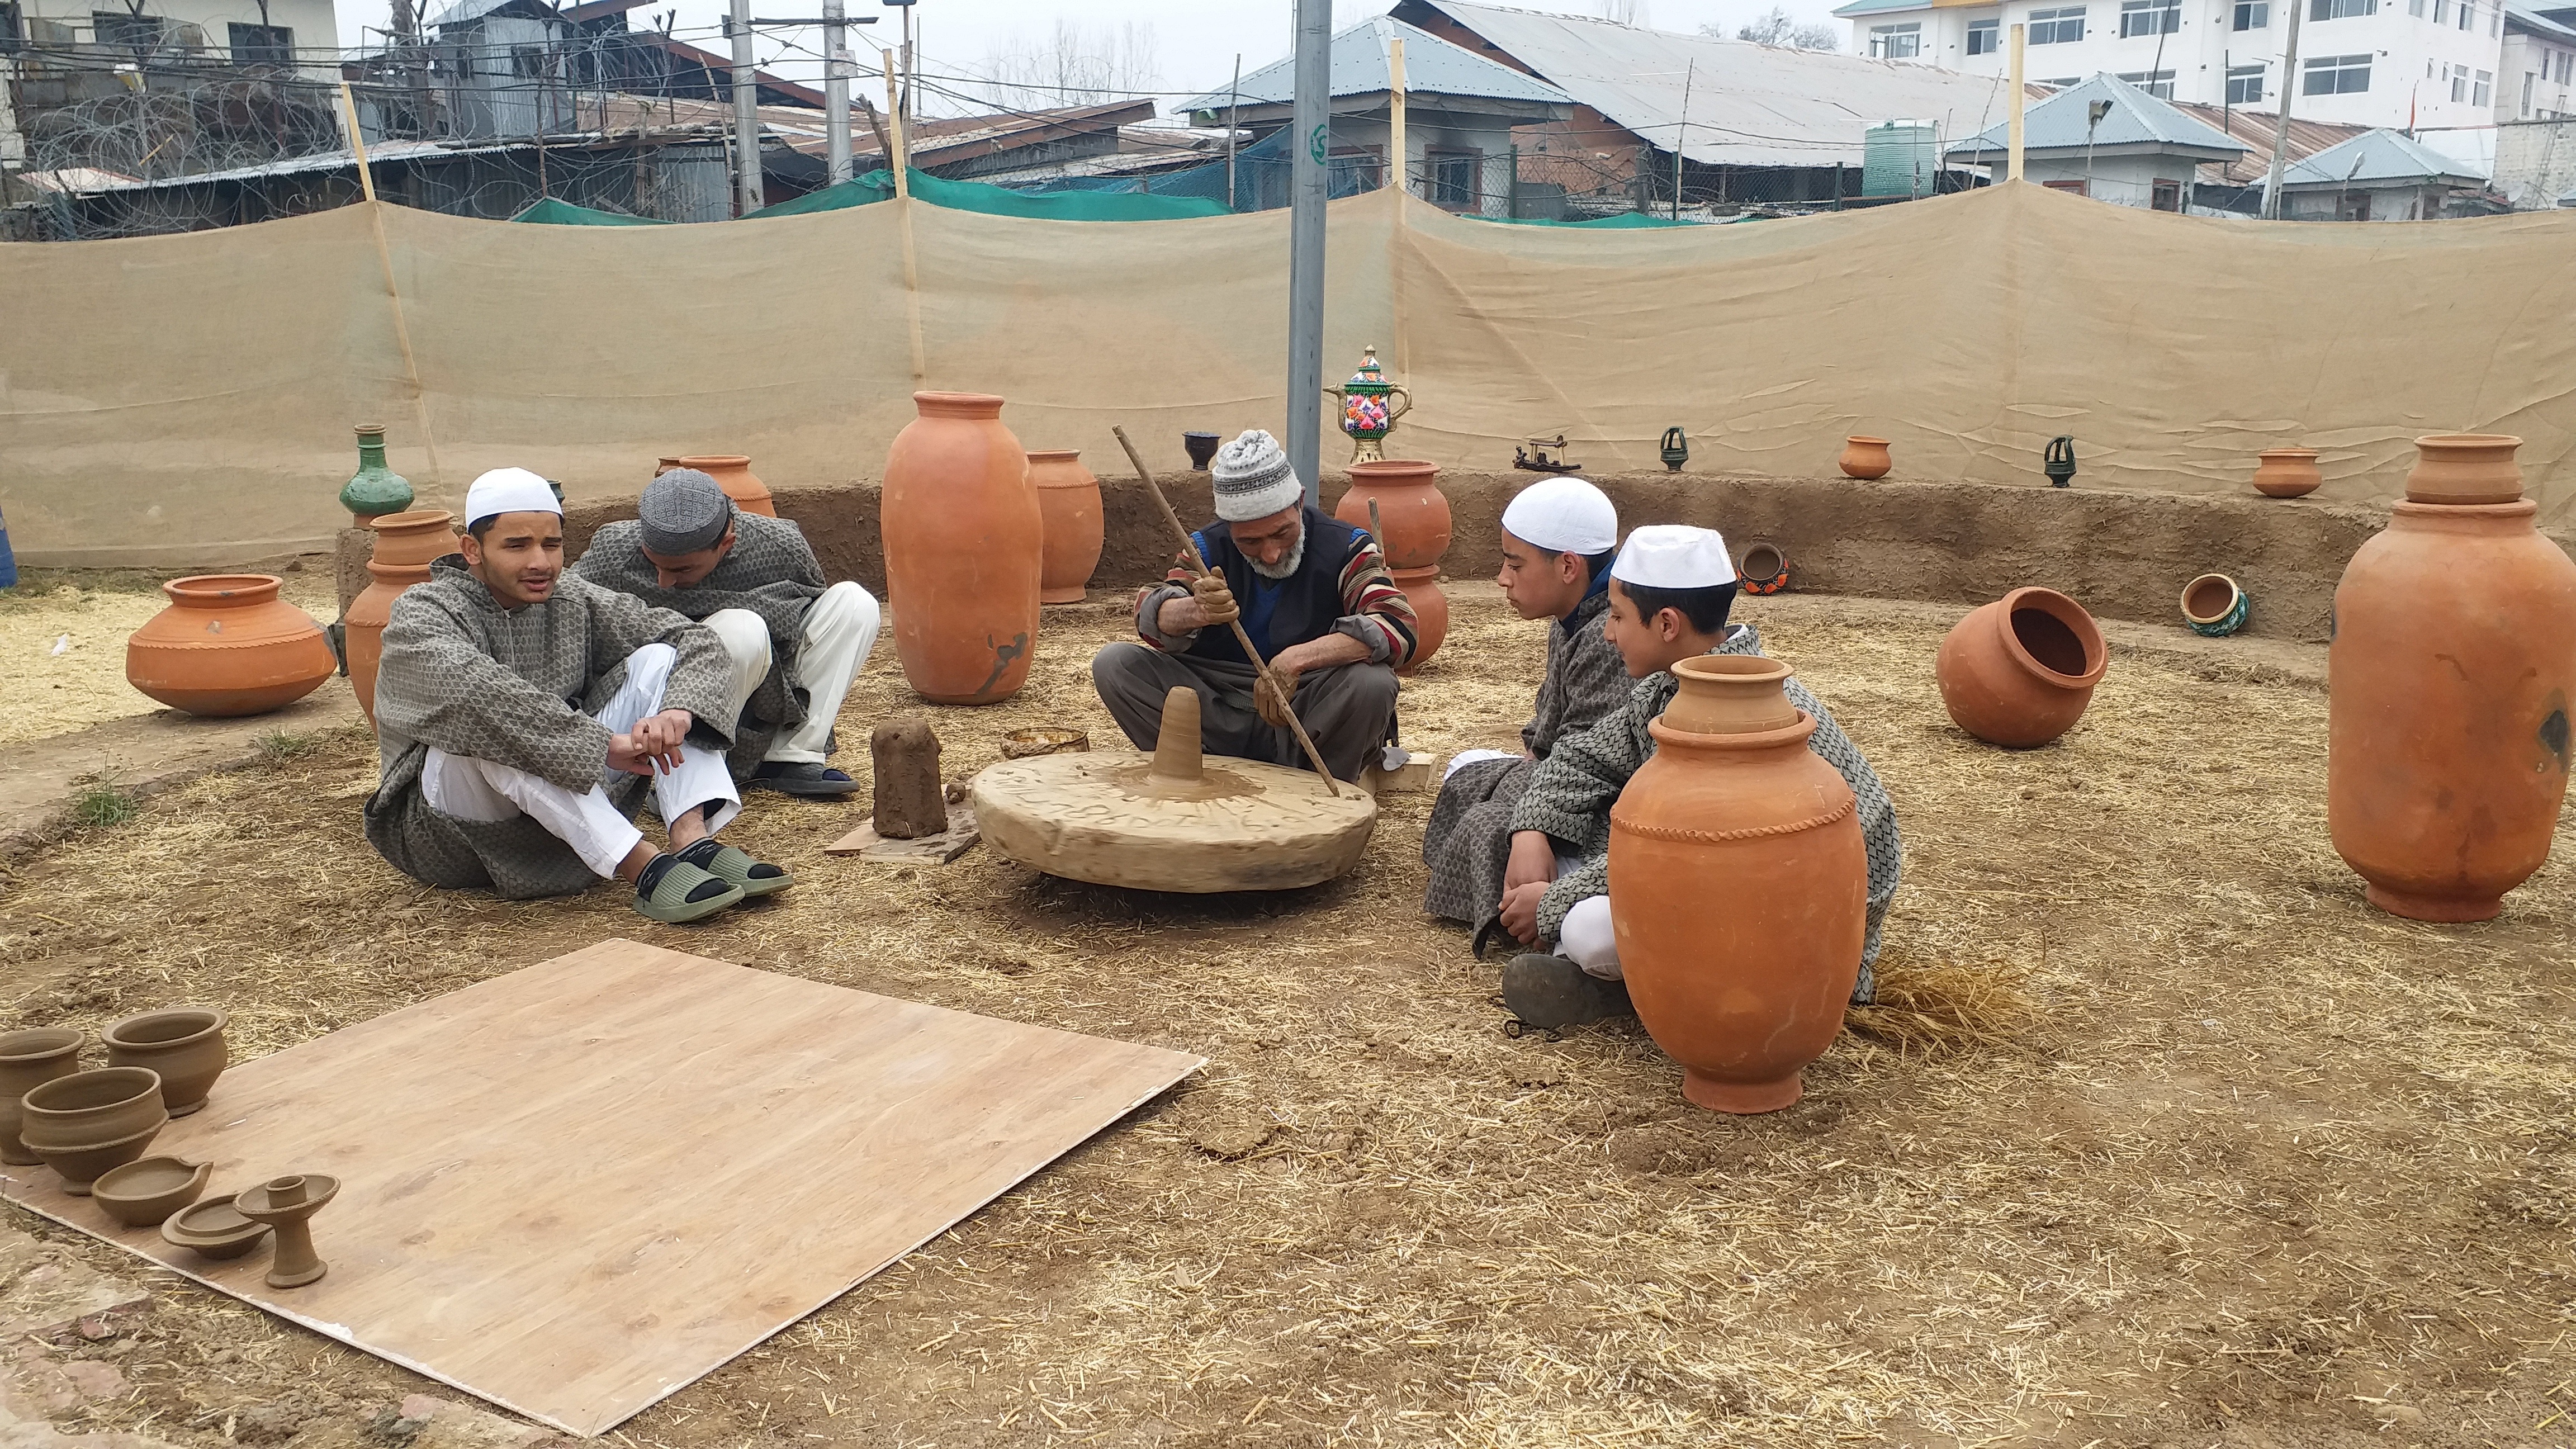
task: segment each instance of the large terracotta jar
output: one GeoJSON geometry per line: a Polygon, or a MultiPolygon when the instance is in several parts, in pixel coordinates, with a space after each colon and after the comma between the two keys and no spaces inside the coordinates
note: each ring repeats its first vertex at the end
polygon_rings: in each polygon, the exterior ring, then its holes
{"type": "Polygon", "coordinates": [[[1004,399],[985,394],[917,392],[918,417],[898,434],[890,450],[881,491],[881,528],[897,650],[910,687],[932,703],[981,705],[1010,698],[1025,681],[1038,635],[1043,524],[1036,492],[1027,482],[1028,457],[999,416],[1004,399]]]}
{"type": "Polygon", "coordinates": [[[0,1163],[24,1166],[37,1165],[41,1160],[25,1147],[19,1136],[21,1100],[26,1092],[41,1084],[79,1070],[78,1055],[84,1040],[82,1033],[67,1027],[26,1028],[0,1035],[0,1163]]]}
{"type": "Polygon", "coordinates": [[[2328,822],[2337,853],[2368,882],[2367,899],[2393,914],[2428,921],[2481,921],[2499,913],[2502,897],[2545,863],[2569,778],[2571,696],[2576,696],[2576,561],[2535,529],[2536,503],[2526,501],[2439,502],[2447,493],[2494,499],[2519,439],[2422,438],[2422,460],[2387,528],[2356,551],[2336,590],[2330,651],[2328,822]]]}
{"type": "Polygon", "coordinates": [[[126,673],[131,685],[163,704],[200,716],[246,716],[278,709],[303,697],[339,670],[319,623],[278,597],[281,579],[266,575],[207,575],[174,579],[162,585],[171,605],[128,637],[126,673]]]}
{"type": "Polygon", "coordinates": [[[378,517],[369,524],[377,536],[367,568],[374,581],[351,602],[344,620],[347,669],[354,693],[371,727],[374,723],[373,694],[381,663],[382,637],[394,600],[407,589],[429,579],[431,562],[457,550],[452,514],[443,510],[422,510],[378,517]]]}
{"type": "Polygon", "coordinates": [[[1450,542],[1453,522],[1450,502],[1435,484],[1439,469],[1432,463],[1405,459],[1352,463],[1348,469],[1349,486],[1335,507],[1333,516],[1364,531],[1371,529],[1369,502],[1377,501],[1382,542],[1390,570],[1414,570],[1437,566],[1450,542]]]}
{"type": "Polygon", "coordinates": [[[1884,476],[1893,468],[1888,439],[1854,434],[1848,437],[1837,464],[1847,476],[1864,480],[1874,480],[1884,476]]]}
{"type": "Polygon", "coordinates": [[[1417,617],[1416,644],[1409,661],[1398,673],[1409,676],[1427,662],[1445,640],[1450,627],[1450,605],[1437,580],[1439,570],[1435,565],[1418,568],[1389,570],[1392,580],[1411,602],[1417,617]]]}
{"type": "Polygon", "coordinates": [[[714,479],[724,493],[741,511],[772,517],[777,517],[771,492],[762,481],[750,472],[747,455],[697,455],[680,457],[671,460],[674,466],[704,472],[714,479]]]}
{"type": "Polygon", "coordinates": [[[1041,515],[1042,551],[1040,602],[1051,604],[1078,603],[1084,599],[1088,579],[1096,567],[1104,545],[1104,515],[1098,479],[1080,463],[1078,450],[1053,450],[1028,453],[1028,481],[1036,493],[1041,515]]]}
{"type": "Polygon", "coordinates": [[[2265,496],[2279,498],[2296,498],[2315,491],[2323,481],[2318,462],[2319,452],[2312,449],[2284,448],[2258,452],[2258,465],[2252,479],[2254,488],[2265,496]]]}
{"type": "Polygon", "coordinates": [[[2107,649],[2091,616],[2071,598],[2048,589],[2022,588],[1971,612],[1946,636],[1936,655],[1936,676],[1948,713],[1962,729],[1989,743],[2011,748],[2035,747],[2056,740],[2080,719],[2107,665],[2107,649]]]}
{"type": "Polygon", "coordinates": [[[1786,664],[1758,656],[1706,655],[1676,664],[1679,692],[1650,728],[1657,750],[1630,780],[1612,809],[1608,864],[1610,909],[1622,968],[1639,1018],[1661,1048],[1685,1068],[1684,1093],[1699,1106],[1740,1114],[1790,1106],[1802,1093],[1802,1072],[1836,1037],[1859,972],[1865,933],[1869,865],[1854,794],[1838,772],[1806,746],[1816,722],[1785,698],[1786,664]]]}

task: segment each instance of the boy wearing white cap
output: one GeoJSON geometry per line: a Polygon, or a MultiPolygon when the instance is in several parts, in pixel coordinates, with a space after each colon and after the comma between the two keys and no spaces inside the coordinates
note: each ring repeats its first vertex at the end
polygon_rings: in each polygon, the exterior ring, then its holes
{"type": "Polygon", "coordinates": [[[1521,618],[1554,620],[1532,718],[1521,730],[1523,751],[1468,750],[1453,758],[1425,832],[1422,857],[1430,869],[1424,909],[1434,915],[1476,926],[1479,948],[1495,933],[1509,856],[1511,812],[1536,766],[1555,746],[1622,705],[1634,687],[1618,652],[1605,638],[1609,572],[1618,541],[1617,512],[1610,499],[1587,480],[1559,475],[1533,484],[1514,497],[1500,519],[1502,564],[1496,580],[1521,618]]]}
{"type": "Polygon", "coordinates": [[[406,591],[392,607],[374,701],[382,767],[379,787],[366,806],[367,837],[389,861],[417,879],[442,888],[489,888],[510,899],[574,893],[610,876],[634,883],[636,911],[662,923],[688,922],[793,884],[787,873],[713,838],[740,810],[723,752],[749,690],[713,633],[677,614],[563,574],[561,505],[544,479],[515,467],[486,473],[470,485],[461,550],[433,562],[430,579],[406,591]],[[630,820],[649,783],[672,848],[656,852],[630,820]]]}
{"type": "MultiPolygon", "coordinates": [[[[1638,683],[1622,708],[1565,741],[1539,766],[1512,812],[1513,836],[1501,915],[1503,926],[1524,943],[1555,942],[1555,954],[1523,954],[1505,967],[1504,1002],[1526,1024],[1554,1028],[1629,1011],[1612,927],[1607,862],[1610,807],[1655,748],[1647,727],[1678,691],[1670,665],[1701,653],[1761,654],[1753,628],[1727,620],[1738,582],[1722,537],[1714,531],[1676,524],[1636,528],[1612,568],[1607,636],[1638,683]]],[[[1868,885],[1865,945],[1853,1001],[1869,1003],[1884,917],[1900,877],[1901,843],[1891,801],[1876,775],[1817,698],[1793,677],[1784,686],[1791,703],[1816,721],[1808,746],[1841,774],[1854,791],[1867,850],[1868,885]]],[[[1712,899],[1722,904],[1726,882],[1711,881],[1712,899]]]]}

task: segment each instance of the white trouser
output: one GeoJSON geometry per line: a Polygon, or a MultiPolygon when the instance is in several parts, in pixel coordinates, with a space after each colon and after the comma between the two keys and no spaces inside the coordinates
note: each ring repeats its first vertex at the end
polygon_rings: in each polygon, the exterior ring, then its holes
{"type": "Polygon", "coordinates": [[[1608,896],[1598,895],[1584,898],[1567,911],[1560,930],[1558,953],[1582,967],[1586,973],[1602,979],[1619,980],[1622,976],[1608,896]]]}
{"type": "MultiPolygon", "coordinates": [[[[610,878],[642,839],[641,832],[609,799],[605,787],[621,776],[604,768],[601,781],[586,792],[575,792],[517,768],[431,749],[423,767],[421,788],[430,808],[458,820],[491,823],[527,815],[572,847],[594,874],[610,878]]],[[[739,799],[722,753],[690,745],[676,769],[655,772],[656,811],[666,823],[716,800],[722,804],[708,823],[712,834],[740,813],[739,799]]],[[[628,734],[639,720],[657,712],[677,655],[671,645],[647,643],[628,657],[624,685],[593,718],[616,734],[628,734]]]]}
{"type": "MultiPolygon", "coordinates": [[[[809,696],[805,722],[776,739],[763,757],[766,762],[821,764],[826,758],[825,747],[849,686],[868,658],[881,626],[879,602],[855,581],[832,585],[806,609],[797,666],[799,679],[809,696]]],[[[739,698],[747,700],[771,670],[773,651],[767,625],[757,613],[730,608],[713,613],[702,622],[718,636],[735,663],[739,698]]]]}

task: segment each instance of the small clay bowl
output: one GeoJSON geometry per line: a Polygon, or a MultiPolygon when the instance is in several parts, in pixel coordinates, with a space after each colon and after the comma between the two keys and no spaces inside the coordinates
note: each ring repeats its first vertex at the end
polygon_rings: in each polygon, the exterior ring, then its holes
{"type": "Polygon", "coordinates": [[[1008,731],[1002,738],[1001,752],[1005,759],[1018,759],[1046,755],[1088,751],[1088,736],[1082,732],[1068,729],[1047,727],[1029,727],[1008,731]]]}
{"type": "Polygon", "coordinates": [[[102,1173],[91,1185],[91,1196],[110,1216],[133,1228],[156,1226],[200,1197],[211,1175],[210,1163],[190,1163],[175,1156],[148,1156],[102,1173]]]}
{"type": "Polygon", "coordinates": [[[241,1257],[252,1251],[271,1231],[267,1224],[251,1221],[236,1208],[232,1194],[198,1203],[167,1219],[160,1228],[162,1238],[173,1245],[187,1247],[210,1260],[226,1260],[241,1257]]]}
{"type": "Polygon", "coordinates": [[[202,1107],[212,1086],[229,1064],[225,1034],[229,1014],[217,1008],[190,1006],[155,1010],[117,1021],[102,1033],[110,1065],[151,1068],[161,1074],[164,1105],[172,1117],[186,1116],[202,1107]]]}

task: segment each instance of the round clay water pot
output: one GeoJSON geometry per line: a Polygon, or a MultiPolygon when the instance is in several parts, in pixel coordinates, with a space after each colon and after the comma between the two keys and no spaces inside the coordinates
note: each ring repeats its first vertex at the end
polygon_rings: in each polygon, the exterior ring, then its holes
{"type": "Polygon", "coordinates": [[[2487,505],[2513,503],[2522,497],[2522,479],[2515,456],[2522,440],[2512,435],[2462,434],[2430,434],[2417,438],[2418,460],[2406,479],[2406,500],[2421,504],[2487,505]]]}
{"type": "Polygon", "coordinates": [[[1435,484],[1439,469],[1433,464],[1412,459],[1352,463],[1347,470],[1349,485],[1334,508],[1334,517],[1365,532],[1370,530],[1369,501],[1376,500],[1387,566],[1395,571],[1436,567],[1451,541],[1453,518],[1450,502],[1435,484]]]}
{"type": "Polygon", "coordinates": [[[1789,572],[1784,552],[1774,543],[1757,539],[1746,550],[1738,565],[1740,592],[1763,597],[1783,591],[1788,584],[1789,572]]]}
{"type": "Polygon", "coordinates": [[[177,1007],[147,1012],[115,1022],[102,1033],[110,1065],[152,1068],[160,1077],[163,1102],[171,1117],[185,1116],[202,1108],[212,1086],[230,1062],[224,1033],[229,1015],[220,1009],[208,1007],[177,1007]]]}
{"type": "Polygon", "coordinates": [[[432,562],[458,549],[452,514],[443,510],[421,510],[381,516],[369,522],[376,538],[367,568],[373,581],[353,599],[344,615],[344,646],[351,685],[365,717],[373,725],[373,690],[381,667],[382,637],[394,600],[411,587],[428,580],[432,562]]]}
{"type": "Polygon", "coordinates": [[[2278,498],[2296,498],[2315,491],[2323,481],[2316,449],[2293,449],[2261,450],[2252,482],[2255,488],[2266,496],[2278,498]]]}
{"type": "Polygon", "coordinates": [[[1846,475],[1857,479],[1872,480],[1883,477],[1892,467],[1888,439],[1855,435],[1847,438],[1846,445],[1839,459],[1839,466],[1846,475]]]}
{"type": "Polygon", "coordinates": [[[2406,501],[2394,505],[2389,527],[2358,549],[2336,588],[2329,660],[2328,825],[2337,853],[2368,882],[2367,899],[2393,914],[2428,921],[2481,921],[2499,913],[2503,897],[2546,862],[2569,778],[2571,696],[2576,696],[2576,562],[2535,528],[2535,503],[2447,504],[2406,501]]]}
{"type": "Polygon", "coordinates": [[[1389,570],[1391,579],[1412,604],[1417,617],[1416,644],[1410,659],[1397,673],[1408,676],[1425,664],[1444,642],[1450,627],[1450,607],[1444,591],[1436,581],[1439,571],[1435,565],[1417,568],[1389,570]]]}
{"type": "Polygon", "coordinates": [[[2219,637],[2233,634],[2243,627],[2250,612],[2250,599],[2235,580],[2224,574],[2210,573],[2196,577],[2184,586],[2180,596],[2180,606],[2189,628],[2204,636],[2219,637]]]}
{"type": "Polygon", "coordinates": [[[43,1083],[79,1071],[78,1054],[86,1039],[81,1032],[67,1028],[48,1027],[24,1029],[0,1034],[0,1163],[37,1166],[42,1160],[26,1148],[19,1136],[21,1100],[26,1092],[43,1083]]]}
{"type": "Polygon", "coordinates": [[[1036,492],[1041,514],[1042,559],[1039,597],[1042,604],[1080,603],[1104,546],[1104,516],[1098,479],[1080,463],[1078,450],[1028,452],[1028,482],[1036,492]]]}
{"type": "Polygon", "coordinates": [[[1986,742],[2010,748],[2029,748],[2056,740],[2079,720],[2107,665],[2107,651],[2096,624],[2073,599],[2049,589],[2020,588],[1969,613],[1943,640],[1936,658],[1936,674],[1946,708],[1959,727],[1986,742]]]}
{"type": "Polygon", "coordinates": [[[1629,781],[1611,811],[1609,901],[1620,961],[1637,1014],[1658,1045],[1685,1068],[1684,1095],[1702,1107],[1738,1113],[1777,1111],[1800,1098],[1803,1068],[1831,1045],[1857,980],[1865,934],[1869,865],[1853,792],[1834,768],[1806,747],[1816,721],[1790,705],[1782,689],[1789,667],[1760,656],[1707,655],[1676,664],[1679,690],[1664,714],[1649,725],[1657,750],[1629,781]],[[1712,881],[1726,881],[1723,901],[1711,897],[1712,881]]]}
{"type": "Polygon", "coordinates": [[[980,705],[1015,695],[1025,681],[1038,637],[1044,523],[1025,452],[999,417],[1004,399],[985,394],[917,392],[918,417],[898,434],[891,447],[881,486],[881,525],[895,641],[906,678],[914,690],[932,703],[980,705]]]}
{"type": "Polygon", "coordinates": [[[303,697],[339,671],[319,623],[278,597],[281,581],[277,576],[230,574],[176,578],[161,586],[171,604],[128,637],[126,674],[133,687],[157,701],[193,715],[221,717],[252,715],[278,709],[303,697]]]}
{"type": "Polygon", "coordinates": [[[161,1100],[158,1073],[140,1067],[111,1067],[78,1072],[40,1084],[27,1093],[22,1103],[21,1135],[27,1147],[56,1172],[67,1192],[86,1196],[91,1180],[109,1169],[140,1158],[169,1118],[161,1100]]]}
{"type": "Polygon", "coordinates": [[[714,479],[722,491],[741,511],[771,517],[777,516],[771,492],[761,480],[751,473],[747,455],[693,455],[673,459],[674,466],[704,472],[714,479]]]}

